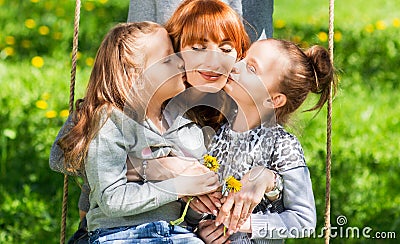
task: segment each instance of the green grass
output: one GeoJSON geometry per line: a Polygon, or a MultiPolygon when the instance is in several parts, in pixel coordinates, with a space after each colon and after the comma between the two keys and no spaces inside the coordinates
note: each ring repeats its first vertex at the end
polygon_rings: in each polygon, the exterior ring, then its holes
{"type": "MultiPolygon", "coordinates": [[[[335,26],[342,28],[362,29],[365,26],[369,24],[373,24],[381,20],[388,21],[388,25],[392,20],[394,18],[399,18],[399,14],[396,10],[399,6],[399,1],[372,1],[367,3],[361,0],[353,0],[349,1],[341,0],[336,0],[334,5],[335,15],[335,26]]],[[[275,2],[274,19],[282,19],[291,23],[322,23],[328,25],[329,1],[303,1],[280,0],[275,2]]]]}
{"type": "MultiPolygon", "coordinates": [[[[74,1],[66,1],[58,4],[54,1],[22,1],[0,0],[0,107],[0,222],[0,243],[58,243],[60,224],[63,176],[50,170],[48,166],[48,158],[51,145],[65,118],[62,113],[68,106],[70,71],[70,54],[72,39],[74,1]],[[36,55],[44,60],[43,67],[35,67],[31,61],[36,55]],[[27,19],[33,19],[36,25],[31,29],[25,25],[27,19]],[[39,33],[40,26],[47,26],[50,32],[44,35],[39,33]],[[44,101],[48,107],[36,106],[38,101],[44,101]]],[[[331,219],[332,225],[337,227],[336,218],[341,215],[346,216],[348,221],[346,227],[371,227],[373,231],[397,231],[400,227],[400,178],[400,155],[398,151],[400,147],[400,106],[399,99],[400,27],[395,24],[400,17],[397,10],[398,1],[377,1],[367,2],[355,0],[348,2],[336,1],[335,30],[342,35],[335,43],[335,64],[340,73],[340,89],[333,103],[332,146],[332,196],[331,219]]],[[[294,1],[280,0],[275,2],[275,37],[296,40],[304,47],[314,44],[328,45],[323,37],[328,28],[328,1],[311,0],[294,1]]],[[[90,63],[105,33],[114,23],[126,20],[128,1],[109,1],[103,4],[99,1],[83,1],[81,17],[80,56],[77,77],[76,97],[82,97],[91,68],[90,63]]],[[[322,110],[314,119],[314,113],[298,113],[291,128],[302,142],[312,178],[317,209],[318,229],[324,224],[326,111],[322,110]]],[[[76,229],[78,221],[77,201],[79,193],[78,184],[71,178],[67,236],[71,235],[76,229]]],[[[331,243],[376,243],[376,239],[334,238],[331,243]]],[[[289,240],[288,243],[322,243],[322,238],[300,240],[289,240]]],[[[380,240],[384,243],[396,243],[392,240],[380,240]]]]}

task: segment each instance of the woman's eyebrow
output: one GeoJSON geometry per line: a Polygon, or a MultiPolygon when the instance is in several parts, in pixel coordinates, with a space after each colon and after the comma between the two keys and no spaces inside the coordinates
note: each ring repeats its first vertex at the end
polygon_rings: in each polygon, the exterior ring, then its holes
{"type": "Polygon", "coordinates": [[[226,38],[222,40],[221,43],[222,44],[226,44],[227,43],[231,44],[232,42],[232,40],[228,38],[226,38]]]}

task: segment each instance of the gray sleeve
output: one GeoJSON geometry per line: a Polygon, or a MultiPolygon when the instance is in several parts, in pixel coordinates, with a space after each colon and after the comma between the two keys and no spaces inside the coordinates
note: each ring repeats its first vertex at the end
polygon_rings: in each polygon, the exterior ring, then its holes
{"type": "Polygon", "coordinates": [[[49,165],[52,170],[55,171],[62,173],[72,175],[76,175],[69,172],[67,171],[64,166],[64,153],[63,151],[58,144],[58,141],[69,132],[73,125],[72,119],[71,115],[70,115],[60,130],[51,148],[50,152],[49,161],[49,165]]]}
{"type": "Polygon", "coordinates": [[[268,211],[263,214],[251,214],[252,239],[258,239],[262,238],[267,239],[298,238],[309,236],[313,233],[316,225],[316,212],[311,180],[309,172],[307,167],[300,167],[282,172],[280,172],[284,180],[283,197],[283,201],[285,209],[282,213],[271,213],[268,211]]]}
{"type": "Polygon", "coordinates": [[[128,17],[127,21],[129,22],[152,21],[161,24],[165,24],[166,21],[171,17],[173,13],[181,2],[181,0],[145,0],[147,1],[139,0],[130,0],[129,8],[128,17]]]}
{"type": "Polygon", "coordinates": [[[273,18],[274,4],[274,0],[242,0],[243,17],[253,28],[245,24],[246,30],[250,37],[252,42],[253,42],[259,39],[271,38],[273,35],[273,18]]]}
{"type": "Polygon", "coordinates": [[[90,200],[91,208],[99,206],[103,213],[109,216],[117,217],[133,215],[152,210],[158,207],[178,199],[174,186],[171,180],[162,181],[157,183],[147,183],[127,182],[126,172],[127,170],[126,159],[127,161],[126,143],[125,139],[120,129],[113,123],[111,119],[108,119],[97,135],[90,144],[85,164],[85,168],[87,177],[91,190],[90,200]]]}
{"type": "Polygon", "coordinates": [[[87,182],[87,180],[85,180],[81,187],[81,191],[78,203],[78,206],[79,210],[86,212],[88,212],[90,208],[89,198],[90,188],[87,182]]]}

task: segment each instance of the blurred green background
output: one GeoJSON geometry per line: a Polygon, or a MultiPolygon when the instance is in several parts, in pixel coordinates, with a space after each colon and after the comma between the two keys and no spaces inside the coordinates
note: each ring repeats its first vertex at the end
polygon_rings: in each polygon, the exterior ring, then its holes
{"type": "MultiPolygon", "coordinates": [[[[387,236],[392,232],[400,236],[400,102],[399,84],[400,80],[400,25],[399,0],[366,2],[359,0],[346,1],[338,0],[335,7],[335,64],[340,76],[340,89],[333,103],[332,192],[331,221],[336,230],[337,237],[331,239],[331,243],[398,243],[395,239],[374,238],[376,233],[387,236]],[[360,228],[360,237],[347,237],[338,231],[345,232],[347,227],[360,228]],[[370,238],[362,238],[362,230],[367,227],[371,228],[370,238]],[[348,221],[343,225],[343,215],[348,221]]],[[[50,170],[48,166],[48,158],[51,145],[59,129],[68,115],[68,104],[74,7],[75,1],[35,0],[0,0],[0,205],[0,243],[57,243],[59,239],[63,176],[50,170]]],[[[106,32],[116,23],[126,21],[129,0],[110,1],[82,1],[76,97],[82,97],[89,76],[95,53],[106,32]]],[[[302,1],[276,0],[275,4],[274,23],[275,28],[274,37],[292,40],[305,47],[315,44],[327,46],[328,18],[328,1],[312,0],[302,1]]],[[[324,223],[325,173],[326,110],[319,113],[298,113],[289,129],[295,133],[302,142],[312,177],[318,217],[317,236],[324,223]]],[[[79,180],[70,179],[70,190],[67,237],[76,230],[79,220],[77,206],[79,190],[79,180]]],[[[289,240],[288,243],[322,243],[324,239],[316,237],[302,240],[289,240]]]]}

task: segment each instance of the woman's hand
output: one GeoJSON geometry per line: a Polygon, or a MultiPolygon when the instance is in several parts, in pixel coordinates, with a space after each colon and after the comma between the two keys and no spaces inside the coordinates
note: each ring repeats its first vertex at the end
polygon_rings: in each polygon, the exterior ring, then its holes
{"type": "Polygon", "coordinates": [[[230,243],[229,239],[228,241],[229,235],[227,234],[224,235],[223,225],[217,226],[215,225],[215,221],[213,220],[204,220],[199,223],[197,234],[206,244],[211,243],[219,243],[217,244],[224,243],[230,243]]]}
{"type": "Polygon", "coordinates": [[[263,166],[259,166],[252,169],[244,175],[241,181],[242,187],[240,191],[235,193],[234,192],[230,192],[226,200],[220,210],[216,220],[216,224],[226,223],[229,230],[229,234],[231,234],[238,231],[241,226],[251,214],[254,209],[261,201],[265,193],[273,189],[274,187],[274,173],[263,166]]]}
{"type": "MultiPolygon", "coordinates": [[[[194,197],[193,199],[190,203],[190,207],[194,210],[201,213],[205,213],[212,214],[216,216],[217,216],[219,208],[222,206],[221,200],[222,196],[222,194],[220,190],[207,194],[194,197]]],[[[187,203],[188,198],[184,196],[183,200],[187,203]]]]}

